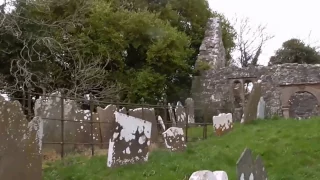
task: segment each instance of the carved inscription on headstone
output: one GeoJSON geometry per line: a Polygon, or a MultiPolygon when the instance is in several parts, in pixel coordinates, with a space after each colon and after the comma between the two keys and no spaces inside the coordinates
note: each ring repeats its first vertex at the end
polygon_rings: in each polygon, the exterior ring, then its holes
{"type": "Polygon", "coordinates": [[[151,124],[152,122],[152,128],[151,141],[153,142],[157,142],[158,134],[157,122],[155,113],[154,108],[137,108],[135,109],[130,109],[129,111],[129,115],[134,117],[142,119],[150,122],[151,124]]]}
{"type": "Polygon", "coordinates": [[[109,144],[108,156],[107,167],[117,167],[122,165],[139,163],[140,162],[144,162],[148,160],[149,149],[151,133],[151,128],[152,124],[149,122],[141,119],[126,115],[122,113],[115,112],[115,130],[109,144]]]}
{"type": "Polygon", "coordinates": [[[186,147],[185,139],[183,129],[181,128],[175,127],[171,127],[163,133],[163,135],[166,147],[172,151],[184,151],[186,147]]]}
{"type": "Polygon", "coordinates": [[[213,127],[217,136],[220,136],[228,132],[233,129],[232,114],[230,113],[226,113],[228,114],[222,113],[217,116],[213,116],[213,127]]]}
{"type": "Polygon", "coordinates": [[[43,122],[40,117],[35,117],[32,121],[28,122],[23,113],[20,103],[17,101],[12,102],[8,101],[0,100],[0,169],[0,180],[30,180],[42,180],[42,162],[41,152],[43,132],[43,122]]]}
{"type": "Polygon", "coordinates": [[[177,107],[176,105],[175,111],[176,119],[177,127],[184,128],[186,127],[186,114],[185,109],[182,104],[181,102],[177,102],[177,107]]]}
{"type": "Polygon", "coordinates": [[[194,100],[192,98],[188,98],[185,100],[186,110],[186,111],[188,115],[188,123],[195,123],[194,110],[195,112],[194,107],[194,100]]]}
{"type": "Polygon", "coordinates": [[[254,160],[252,155],[252,151],[249,149],[247,147],[241,155],[237,163],[237,179],[240,180],[251,180],[255,179],[260,180],[267,180],[267,173],[260,156],[257,157],[255,161],[254,160]]]}
{"type": "MultiPolygon", "coordinates": [[[[117,109],[118,108],[114,105],[108,105],[103,109],[100,107],[97,108],[97,112],[101,123],[100,124],[102,142],[107,144],[112,136],[114,129],[115,118],[114,113],[117,109]]],[[[105,144],[103,147],[107,147],[105,144]]]]}

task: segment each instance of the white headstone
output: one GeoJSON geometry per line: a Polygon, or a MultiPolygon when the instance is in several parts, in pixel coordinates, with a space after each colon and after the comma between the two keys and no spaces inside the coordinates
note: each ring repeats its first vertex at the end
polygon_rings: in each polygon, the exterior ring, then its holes
{"type": "Polygon", "coordinates": [[[212,171],[214,172],[207,170],[200,170],[202,171],[197,171],[193,173],[189,179],[190,180],[228,180],[228,176],[226,172],[224,171],[212,171]]]}
{"type": "Polygon", "coordinates": [[[265,117],[265,102],[263,98],[264,97],[261,97],[258,104],[257,111],[257,118],[260,119],[264,119],[265,117]]]}

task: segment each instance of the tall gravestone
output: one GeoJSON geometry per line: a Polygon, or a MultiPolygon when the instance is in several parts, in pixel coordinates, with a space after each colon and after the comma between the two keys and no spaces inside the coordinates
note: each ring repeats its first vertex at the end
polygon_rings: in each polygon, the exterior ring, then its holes
{"type": "Polygon", "coordinates": [[[99,126],[102,135],[101,136],[101,141],[104,143],[103,147],[108,147],[108,145],[107,144],[112,136],[114,130],[115,120],[114,111],[115,113],[117,109],[116,105],[112,105],[112,104],[107,106],[103,109],[100,107],[97,108],[97,112],[99,117],[100,122],[100,128],[99,126]]]}
{"type": "Polygon", "coordinates": [[[173,127],[177,126],[176,125],[176,121],[173,109],[172,105],[169,103],[168,104],[168,109],[170,121],[171,122],[173,127]]]}
{"type": "Polygon", "coordinates": [[[257,114],[257,118],[260,119],[264,119],[265,117],[265,112],[266,104],[263,97],[260,97],[259,104],[258,102],[257,114]]]}
{"type": "Polygon", "coordinates": [[[31,180],[42,180],[42,158],[41,154],[43,131],[43,121],[38,117],[34,117],[32,121],[28,122],[24,114],[23,115],[21,104],[17,101],[12,102],[1,99],[0,102],[0,171],[0,180],[24,180],[22,179],[31,180]]]}
{"type": "Polygon", "coordinates": [[[185,109],[181,102],[177,102],[176,109],[175,107],[176,122],[176,126],[181,128],[185,128],[186,126],[186,116],[187,118],[186,114],[185,109]]]}
{"type": "Polygon", "coordinates": [[[194,100],[191,98],[187,98],[185,101],[186,111],[188,115],[188,123],[190,124],[195,123],[195,119],[194,112],[195,114],[194,104],[194,100]]]}
{"type": "Polygon", "coordinates": [[[260,100],[260,98],[262,94],[261,86],[261,82],[259,79],[259,81],[253,84],[253,88],[251,93],[249,97],[249,99],[245,107],[244,112],[243,123],[249,123],[256,119],[257,119],[257,114],[258,104],[260,100]]]}
{"type": "Polygon", "coordinates": [[[151,137],[151,133],[152,129],[151,130],[152,123],[142,119],[131,116],[121,113],[115,112],[115,130],[109,144],[107,166],[110,167],[116,167],[124,165],[131,164],[139,163],[148,161],[149,149],[151,137]]]}

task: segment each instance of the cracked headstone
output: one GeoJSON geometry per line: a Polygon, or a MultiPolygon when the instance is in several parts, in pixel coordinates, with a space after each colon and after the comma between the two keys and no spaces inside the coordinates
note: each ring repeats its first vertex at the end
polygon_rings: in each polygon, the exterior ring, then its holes
{"type": "Polygon", "coordinates": [[[151,123],[152,124],[152,128],[151,141],[152,143],[156,143],[158,139],[158,132],[157,121],[154,108],[138,108],[134,109],[130,109],[129,111],[129,115],[131,116],[145,120],[151,123]]]}
{"type": "Polygon", "coordinates": [[[222,113],[217,116],[213,116],[213,127],[217,136],[221,136],[225,134],[231,130],[232,130],[233,126],[232,118],[232,114],[230,113],[224,114],[226,113],[222,113]]]}
{"type": "Polygon", "coordinates": [[[186,147],[184,132],[182,128],[174,127],[170,127],[170,128],[166,130],[163,134],[165,145],[167,149],[169,149],[174,152],[175,151],[184,151],[186,147]]]}
{"type": "Polygon", "coordinates": [[[181,102],[177,102],[176,109],[175,107],[176,123],[176,127],[185,128],[186,126],[186,114],[185,109],[181,102]]]}
{"type": "Polygon", "coordinates": [[[115,129],[112,138],[109,143],[108,155],[107,166],[110,167],[118,167],[124,165],[130,164],[134,164],[148,161],[149,149],[151,134],[151,129],[152,123],[138,118],[126,115],[122,113],[115,112],[115,129]]]}
{"type": "Polygon", "coordinates": [[[257,118],[260,119],[264,119],[265,117],[265,111],[266,105],[263,97],[260,97],[260,98],[257,109],[257,118]]]}
{"type": "Polygon", "coordinates": [[[185,100],[186,110],[186,111],[188,115],[188,123],[193,124],[191,123],[195,123],[194,110],[195,112],[194,107],[194,100],[192,98],[188,98],[185,100]]]}
{"type": "Polygon", "coordinates": [[[228,176],[226,172],[224,171],[212,171],[214,172],[207,170],[200,170],[202,171],[197,171],[193,173],[189,179],[190,180],[228,180],[228,176]]]}
{"type": "Polygon", "coordinates": [[[24,179],[41,180],[42,178],[42,158],[41,151],[42,147],[43,129],[43,122],[41,118],[36,116],[28,123],[28,122],[24,114],[23,115],[21,104],[17,101],[12,102],[8,101],[0,100],[0,146],[0,179],[7,180],[20,180],[24,179]]]}
{"type": "MultiPolygon", "coordinates": [[[[116,105],[111,105],[111,104],[102,109],[101,107],[97,107],[97,111],[99,118],[100,122],[100,128],[99,126],[102,135],[101,136],[100,138],[103,140],[100,140],[104,143],[108,143],[110,139],[112,136],[114,129],[115,118],[114,113],[117,109],[116,105]]],[[[106,144],[102,146],[104,147],[108,147],[106,144]]]]}
{"type": "Polygon", "coordinates": [[[169,103],[168,104],[168,109],[170,121],[172,122],[172,127],[175,127],[176,126],[176,122],[174,113],[172,105],[169,103]]]}
{"type": "Polygon", "coordinates": [[[237,162],[237,179],[240,180],[251,180],[255,179],[260,180],[267,180],[267,173],[260,156],[257,156],[256,160],[253,159],[252,151],[250,149],[246,148],[242,154],[237,162]]]}
{"type": "Polygon", "coordinates": [[[166,128],[162,118],[160,117],[162,116],[158,116],[158,121],[161,127],[163,132],[167,129],[166,128]]]}

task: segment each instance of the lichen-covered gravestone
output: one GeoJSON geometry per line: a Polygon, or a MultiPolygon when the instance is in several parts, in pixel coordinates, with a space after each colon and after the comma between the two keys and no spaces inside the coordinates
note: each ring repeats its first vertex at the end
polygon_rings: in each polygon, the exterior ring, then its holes
{"type": "Polygon", "coordinates": [[[254,83],[252,91],[249,97],[249,99],[246,105],[244,110],[244,114],[243,123],[249,123],[256,119],[257,117],[257,112],[258,104],[260,100],[261,94],[262,96],[261,87],[261,82],[260,80],[256,83],[254,83]]]}
{"type": "Polygon", "coordinates": [[[188,123],[193,124],[191,123],[195,123],[194,110],[195,112],[194,107],[194,100],[192,98],[188,98],[185,100],[186,110],[186,111],[188,115],[188,123]]]}
{"type": "Polygon", "coordinates": [[[184,134],[184,132],[182,128],[175,127],[171,127],[163,133],[164,140],[165,142],[165,146],[172,151],[184,151],[186,147],[185,139],[184,134]]]}
{"type": "Polygon", "coordinates": [[[207,170],[200,170],[202,171],[197,171],[192,174],[189,179],[190,180],[228,180],[228,176],[226,172],[224,171],[212,171],[214,172],[207,170]]]}
{"type": "Polygon", "coordinates": [[[176,126],[176,122],[174,113],[172,105],[169,103],[168,104],[168,109],[170,121],[172,122],[172,127],[175,127],[176,126]]]}
{"type": "Polygon", "coordinates": [[[217,116],[213,116],[213,127],[217,136],[219,136],[223,135],[231,130],[232,130],[233,126],[232,115],[231,113],[224,114],[226,113],[222,113],[217,116]]]}
{"type": "MultiPolygon", "coordinates": [[[[108,143],[113,134],[114,128],[115,119],[114,112],[116,112],[117,108],[115,105],[108,105],[103,109],[100,107],[97,108],[97,112],[99,117],[100,123],[101,134],[102,143],[108,143]]],[[[103,145],[103,147],[108,147],[107,145],[103,145]]]]}
{"type": "Polygon", "coordinates": [[[107,167],[117,167],[122,165],[139,163],[140,162],[144,162],[148,160],[150,140],[151,134],[151,128],[152,124],[149,122],[141,119],[126,115],[122,113],[115,112],[115,130],[109,144],[108,156],[107,167]]]}
{"type": "Polygon", "coordinates": [[[142,119],[150,122],[151,124],[152,122],[152,128],[151,141],[152,143],[156,143],[158,139],[158,132],[157,121],[154,108],[137,108],[135,109],[130,109],[129,111],[129,115],[134,117],[142,119]]]}
{"type": "Polygon", "coordinates": [[[256,160],[254,161],[252,154],[252,151],[249,149],[247,147],[241,155],[237,163],[237,179],[240,180],[252,180],[256,179],[259,180],[267,180],[267,173],[260,156],[257,156],[256,160]]]}
{"type": "Polygon", "coordinates": [[[158,121],[161,127],[163,132],[167,129],[166,128],[162,118],[160,117],[162,116],[158,116],[158,121]]]}
{"type": "Polygon", "coordinates": [[[264,119],[265,117],[265,111],[266,105],[263,97],[260,97],[259,104],[258,102],[257,114],[257,118],[260,119],[264,119]]]}
{"type": "Polygon", "coordinates": [[[186,126],[186,118],[187,118],[186,114],[185,109],[182,104],[181,102],[177,102],[176,109],[175,107],[176,123],[176,127],[185,128],[186,126]]]}
{"type": "Polygon", "coordinates": [[[40,117],[35,117],[32,121],[28,122],[23,113],[20,103],[17,101],[12,102],[2,99],[0,102],[0,171],[0,180],[42,180],[42,159],[41,154],[43,131],[43,122],[40,117]]]}

